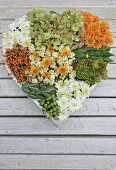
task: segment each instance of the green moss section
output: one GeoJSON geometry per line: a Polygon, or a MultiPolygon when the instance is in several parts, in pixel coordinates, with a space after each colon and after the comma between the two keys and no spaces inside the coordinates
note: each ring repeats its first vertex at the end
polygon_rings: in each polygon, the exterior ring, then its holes
{"type": "Polygon", "coordinates": [[[42,8],[35,8],[33,11],[28,13],[28,17],[30,21],[30,26],[32,42],[35,46],[37,51],[43,45],[47,46],[51,44],[54,46],[58,46],[62,44],[65,45],[67,45],[71,47],[75,46],[76,47],[82,45],[84,40],[83,39],[83,28],[84,24],[83,19],[83,13],[79,11],[75,10],[70,10],[66,11],[62,14],[59,14],[53,11],[47,12],[49,13],[45,12],[42,8]]]}
{"type": "Polygon", "coordinates": [[[76,79],[78,80],[82,80],[84,81],[91,86],[101,81],[101,79],[106,79],[108,78],[107,71],[106,66],[107,68],[107,63],[99,59],[93,59],[86,57],[88,58],[83,59],[79,61],[75,61],[77,62],[74,64],[73,64],[76,70],[76,79]]]}

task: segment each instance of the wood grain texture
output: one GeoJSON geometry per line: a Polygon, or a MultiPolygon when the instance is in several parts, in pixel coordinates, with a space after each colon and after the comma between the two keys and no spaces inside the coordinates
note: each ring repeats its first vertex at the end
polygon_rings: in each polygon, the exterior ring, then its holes
{"type": "Polygon", "coordinates": [[[116,154],[116,138],[112,138],[94,137],[84,137],[86,138],[80,137],[42,137],[18,137],[0,137],[0,153],[3,154],[27,154],[44,154],[42,155],[49,154],[104,154],[116,154]]]}
{"type": "Polygon", "coordinates": [[[0,155],[1,170],[2,169],[24,169],[45,169],[65,169],[72,170],[70,169],[83,170],[115,170],[116,168],[116,156],[111,156],[105,155],[107,156],[99,155],[98,156],[92,155],[0,155]]]}
{"type": "Polygon", "coordinates": [[[19,88],[13,80],[8,80],[0,79],[0,96],[10,96],[8,97],[13,96],[26,96],[24,92],[19,88]]]}
{"type": "Polygon", "coordinates": [[[40,6],[45,6],[49,7],[50,6],[55,7],[59,6],[57,7],[73,7],[77,6],[75,7],[82,6],[106,6],[110,7],[114,6],[112,7],[116,6],[116,1],[114,0],[104,0],[106,1],[102,0],[92,1],[88,0],[84,1],[80,0],[68,0],[68,3],[67,0],[46,0],[48,1],[44,0],[33,0],[35,1],[31,0],[30,1],[26,0],[24,1],[22,0],[18,1],[14,0],[16,1],[12,0],[1,0],[0,2],[0,6],[7,6],[11,7],[14,6],[35,6],[35,7],[39,5],[40,6]]]}
{"type": "Polygon", "coordinates": [[[16,118],[9,117],[11,118],[0,117],[0,135],[116,135],[116,117],[94,117],[70,117],[65,121],[58,127],[53,124],[53,122],[52,122],[46,118],[36,118],[32,117],[16,118]]]}
{"type": "Polygon", "coordinates": [[[116,64],[109,64],[108,69],[108,77],[111,78],[116,78],[116,64]]]}
{"type": "MultiPolygon", "coordinates": [[[[9,8],[5,6],[5,7],[0,6],[0,19],[4,19],[5,21],[5,19],[9,20],[14,19],[21,17],[34,8],[35,7],[27,7],[23,6],[23,7],[18,6],[16,7],[12,7],[12,6],[9,8]]],[[[111,8],[107,7],[91,7],[93,8],[87,7],[85,7],[73,6],[79,10],[84,11],[88,11],[93,13],[93,14],[98,16],[102,19],[116,19],[116,8],[112,7],[111,8]]],[[[55,6],[57,7],[45,7],[43,8],[47,11],[54,10],[61,13],[62,12],[67,9],[71,7],[72,6],[65,7],[61,7],[55,6]]]]}
{"type": "MultiPolygon", "coordinates": [[[[0,116],[39,116],[44,116],[44,115],[40,110],[33,102],[28,99],[14,98],[4,98],[0,99],[0,116]]],[[[77,112],[74,112],[72,116],[94,116],[116,116],[116,99],[114,98],[89,98],[83,103],[83,107],[77,112]]]]}

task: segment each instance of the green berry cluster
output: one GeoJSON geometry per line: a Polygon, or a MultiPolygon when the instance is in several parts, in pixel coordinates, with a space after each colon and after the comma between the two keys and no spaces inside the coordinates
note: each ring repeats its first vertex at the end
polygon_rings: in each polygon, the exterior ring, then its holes
{"type": "Polygon", "coordinates": [[[101,79],[105,79],[104,80],[108,78],[107,71],[106,66],[107,68],[107,63],[99,59],[94,59],[87,57],[86,58],[79,61],[78,60],[74,67],[76,68],[76,79],[78,80],[82,80],[84,81],[91,86],[92,85],[101,81],[101,79]]]}
{"type": "Polygon", "coordinates": [[[43,113],[47,113],[49,115],[49,119],[53,119],[57,120],[60,112],[60,106],[57,104],[55,95],[53,94],[49,96],[49,98],[48,96],[46,100],[39,100],[40,105],[44,108],[42,108],[43,113]]]}

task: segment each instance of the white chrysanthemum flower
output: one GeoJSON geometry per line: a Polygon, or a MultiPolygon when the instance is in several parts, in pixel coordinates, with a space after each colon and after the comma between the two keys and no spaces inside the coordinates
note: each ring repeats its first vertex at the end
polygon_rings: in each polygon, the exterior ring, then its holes
{"type": "Polygon", "coordinates": [[[60,82],[59,80],[56,84],[55,82],[55,85],[57,89],[66,90],[67,88],[66,84],[67,86],[67,82],[65,81],[60,80],[60,82]]]}
{"type": "Polygon", "coordinates": [[[83,81],[78,81],[79,83],[79,85],[81,89],[87,87],[88,89],[89,85],[83,81]]]}
{"type": "Polygon", "coordinates": [[[80,93],[80,97],[83,99],[87,98],[88,96],[89,98],[90,92],[90,88],[84,87],[80,93]]]}
{"type": "Polygon", "coordinates": [[[72,93],[70,91],[66,91],[64,95],[66,98],[68,100],[72,98],[72,93]]]}
{"type": "Polygon", "coordinates": [[[60,90],[57,92],[57,97],[60,98],[62,97],[64,93],[62,92],[64,91],[60,90]]]}
{"type": "Polygon", "coordinates": [[[3,33],[4,39],[8,39],[12,37],[11,36],[10,31],[5,31],[7,32],[3,33]]]}
{"type": "MultiPolygon", "coordinates": [[[[14,45],[18,43],[19,44],[23,45],[25,47],[29,47],[30,50],[30,46],[33,44],[31,44],[30,29],[30,21],[28,21],[26,16],[24,16],[21,18],[14,21],[16,22],[13,22],[13,23],[9,25],[9,30],[4,33],[3,36],[4,34],[3,43],[3,47],[4,49],[8,48],[12,48],[13,46],[14,45]],[[11,44],[8,43],[8,40],[11,40],[11,44]]],[[[31,51],[33,51],[33,49],[31,46],[31,51]]]]}
{"type": "Polygon", "coordinates": [[[79,83],[76,81],[72,81],[69,86],[71,90],[71,91],[75,91],[79,89],[79,83]]]}
{"type": "Polygon", "coordinates": [[[12,48],[13,41],[11,40],[13,39],[9,40],[3,41],[3,44],[2,45],[4,50],[2,51],[5,51],[5,48],[12,48]]]}
{"type": "Polygon", "coordinates": [[[62,97],[58,100],[57,101],[58,105],[60,106],[61,110],[64,109],[66,109],[69,105],[68,100],[64,97],[62,97]]]}
{"type": "Polygon", "coordinates": [[[79,98],[78,97],[78,101],[77,99],[73,99],[70,101],[70,105],[69,108],[71,111],[75,111],[80,109],[81,107],[81,102],[79,98]]]}

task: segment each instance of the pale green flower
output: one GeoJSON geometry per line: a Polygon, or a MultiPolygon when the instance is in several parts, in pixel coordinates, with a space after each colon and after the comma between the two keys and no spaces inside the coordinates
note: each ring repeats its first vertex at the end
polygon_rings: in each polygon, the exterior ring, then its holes
{"type": "Polygon", "coordinates": [[[67,99],[71,99],[72,97],[72,93],[70,91],[66,91],[65,96],[67,99]]]}
{"type": "Polygon", "coordinates": [[[83,88],[81,92],[80,93],[80,97],[83,97],[81,98],[86,97],[84,98],[89,97],[90,93],[90,89],[88,88],[83,88]]]}
{"type": "Polygon", "coordinates": [[[60,98],[63,96],[63,91],[58,91],[57,93],[57,97],[60,98]]]}
{"type": "Polygon", "coordinates": [[[78,98],[78,100],[76,99],[72,99],[70,102],[70,106],[69,107],[71,111],[79,110],[81,106],[81,102],[78,98]]]}
{"type": "Polygon", "coordinates": [[[79,89],[79,83],[76,81],[72,81],[74,82],[71,82],[69,86],[71,90],[71,91],[75,91],[79,89]]]}

